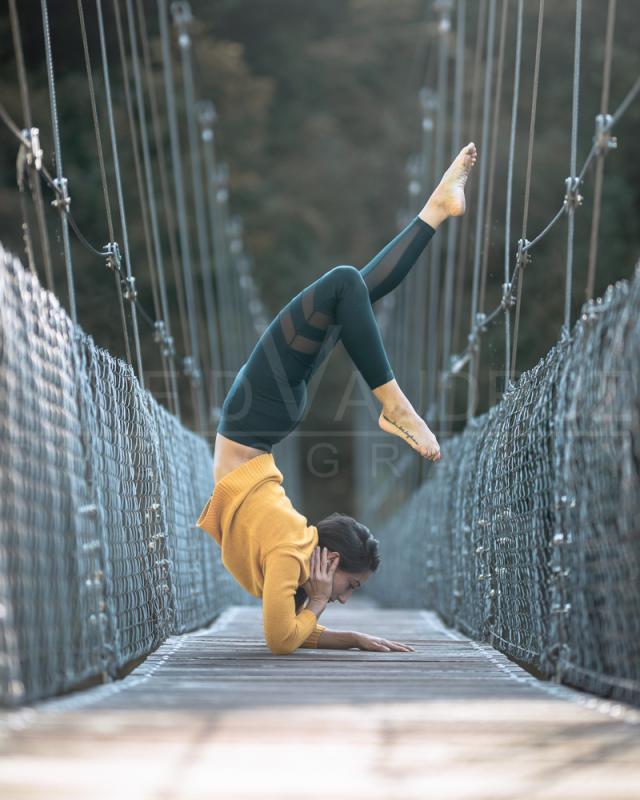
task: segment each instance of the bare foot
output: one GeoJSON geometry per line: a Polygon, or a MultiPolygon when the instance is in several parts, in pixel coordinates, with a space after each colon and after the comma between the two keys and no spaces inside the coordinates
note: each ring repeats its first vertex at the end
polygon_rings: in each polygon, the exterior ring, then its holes
{"type": "Polygon", "coordinates": [[[459,216],[464,214],[466,207],[464,189],[469,174],[477,159],[477,150],[475,144],[472,142],[461,149],[459,153],[444,174],[439,184],[434,191],[428,202],[439,206],[446,216],[459,216]]]}
{"type": "Polygon", "coordinates": [[[379,427],[383,430],[406,440],[410,446],[426,458],[433,461],[440,460],[440,449],[436,438],[422,419],[411,406],[399,408],[393,411],[383,409],[378,420],[379,427]]]}

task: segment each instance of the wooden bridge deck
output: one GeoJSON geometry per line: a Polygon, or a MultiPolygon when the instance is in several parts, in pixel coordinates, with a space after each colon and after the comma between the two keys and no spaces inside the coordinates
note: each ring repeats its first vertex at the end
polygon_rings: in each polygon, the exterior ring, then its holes
{"type": "Polygon", "coordinates": [[[173,800],[262,798],[280,800],[338,796],[374,800],[480,798],[613,800],[640,797],[640,711],[537,680],[499,653],[443,627],[434,613],[377,609],[354,603],[326,611],[321,621],[332,627],[367,631],[414,644],[415,654],[301,649],[287,657],[272,656],[263,644],[260,608],[230,608],[210,628],[170,639],[123,680],[3,715],[0,721],[0,796],[12,800],[56,799],[73,800],[173,800]]]}

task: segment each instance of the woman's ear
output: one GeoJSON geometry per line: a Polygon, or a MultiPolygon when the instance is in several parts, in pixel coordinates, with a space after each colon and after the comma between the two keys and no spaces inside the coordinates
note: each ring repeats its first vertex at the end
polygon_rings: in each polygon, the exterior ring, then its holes
{"type": "Polygon", "coordinates": [[[337,561],[337,565],[339,565],[340,559],[340,555],[338,552],[334,551],[329,551],[328,556],[329,563],[333,564],[334,561],[337,561]]]}

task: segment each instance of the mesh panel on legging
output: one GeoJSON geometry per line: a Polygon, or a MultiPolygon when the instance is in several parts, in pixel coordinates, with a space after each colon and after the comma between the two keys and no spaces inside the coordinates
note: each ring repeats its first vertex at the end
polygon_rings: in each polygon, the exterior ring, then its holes
{"type": "MultiPolygon", "coordinates": [[[[329,325],[335,324],[335,296],[322,291],[322,281],[331,273],[326,273],[296,296],[280,313],[280,325],[287,345],[297,352],[309,355],[316,355],[324,342],[329,325]]],[[[371,304],[393,290],[403,279],[416,261],[435,232],[431,225],[416,217],[369,262],[359,271],[367,287],[371,304]]]]}

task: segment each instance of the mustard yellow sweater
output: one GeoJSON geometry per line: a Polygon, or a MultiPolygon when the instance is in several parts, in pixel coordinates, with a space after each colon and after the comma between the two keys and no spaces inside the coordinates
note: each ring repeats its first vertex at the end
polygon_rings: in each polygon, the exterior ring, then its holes
{"type": "Polygon", "coordinates": [[[288,654],[300,647],[316,647],[319,635],[326,628],[317,623],[316,614],[304,607],[296,616],[294,595],[298,587],[309,579],[311,553],[318,543],[317,526],[307,525],[307,518],[295,510],[282,485],[283,475],[275,464],[272,453],[263,453],[236,467],[215,484],[213,493],[195,524],[213,537],[220,546],[222,563],[247,592],[262,599],[265,642],[274,654],[288,654]]]}

